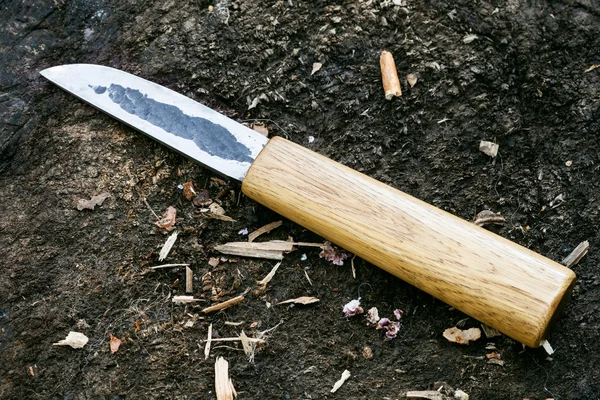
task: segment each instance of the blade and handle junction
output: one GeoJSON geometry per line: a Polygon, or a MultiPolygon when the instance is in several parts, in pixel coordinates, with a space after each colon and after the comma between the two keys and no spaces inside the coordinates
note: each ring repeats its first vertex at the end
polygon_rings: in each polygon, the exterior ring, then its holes
{"type": "Polygon", "coordinates": [[[242,191],[249,197],[289,219],[335,243],[364,259],[529,347],[538,347],[569,298],[575,281],[575,274],[569,269],[532,251],[393,188],[282,138],[275,137],[269,141],[251,166],[242,184],[242,191]]]}

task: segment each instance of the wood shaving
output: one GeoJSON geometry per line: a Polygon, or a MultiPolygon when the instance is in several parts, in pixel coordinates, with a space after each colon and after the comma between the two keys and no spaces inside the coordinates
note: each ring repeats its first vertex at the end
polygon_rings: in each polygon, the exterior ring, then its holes
{"type": "Polygon", "coordinates": [[[333,393],[335,393],[344,383],[347,380],[351,377],[351,373],[347,370],[344,370],[341,377],[334,385],[330,392],[333,393]]]}
{"type": "Polygon", "coordinates": [[[281,262],[278,262],[266,276],[261,281],[257,281],[257,283],[261,288],[261,290],[264,290],[275,274],[277,270],[281,264],[281,262]]]}
{"type": "Polygon", "coordinates": [[[79,349],[84,347],[89,340],[87,336],[80,332],[70,331],[66,338],[60,341],[53,344],[53,345],[58,346],[69,346],[75,349],[79,349]]]}
{"type": "Polygon", "coordinates": [[[583,241],[566,257],[565,257],[561,263],[567,267],[570,268],[576,264],[588,253],[590,245],[589,246],[589,241],[583,241]]]}
{"type": "Polygon", "coordinates": [[[281,226],[282,225],[282,221],[276,221],[271,223],[270,223],[254,231],[248,235],[248,242],[252,242],[261,235],[269,232],[281,226]]]}
{"type": "Polygon", "coordinates": [[[215,363],[215,389],[217,400],[233,400],[234,396],[237,396],[237,394],[230,378],[229,379],[228,362],[222,357],[218,357],[215,363]]]}
{"type": "Polygon", "coordinates": [[[117,352],[122,342],[119,338],[116,337],[111,334],[109,334],[110,336],[110,346],[111,354],[113,354],[117,352]]]}
{"type": "Polygon", "coordinates": [[[174,232],[166,241],[163,246],[159,254],[159,261],[163,261],[168,255],[175,242],[176,241],[178,236],[178,232],[174,232]]]}
{"type": "Polygon", "coordinates": [[[481,330],[478,328],[471,328],[466,330],[462,330],[458,328],[454,327],[452,328],[446,329],[443,333],[444,338],[451,342],[457,343],[459,344],[468,345],[470,341],[478,340],[481,336],[481,330]]]}
{"type": "Polygon", "coordinates": [[[315,303],[320,301],[318,298],[314,297],[313,297],[304,296],[300,297],[283,301],[280,302],[273,305],[290,304],[288,303],[301,304],[306,305],[315,303]]]}
{"type": "Polygon", "coordinates": [[[473,223],[478,226],[482,226],[490,224],[503,225],[505,224],[505,219],[499,212],[495,213],[489,210],[484,210],[478,213],[473,223]]]}
{"type": "Polygon", "coordinates": [[[323,65],[322,63],[314,62],[312,68],[311,75],[313,75],[321,69],[323,65]]]}
{"type": "Polygon", "coordinates": [[[103,193],[92,197],[90,200],[86,200],[80,199],[77,204],[76,208],[80,211],[87,209],[92,210],[94,210],[95,206],[101,206],[106,199],[111,196],[110,193],[103,193]]]}
{"type": "Polygon", "coordinates": [[[499,149],[499,145],[495,143],[487,141],[481,141],[479,146],[479,150],[485,154],[493,158],[496,157],[499,149]]]}

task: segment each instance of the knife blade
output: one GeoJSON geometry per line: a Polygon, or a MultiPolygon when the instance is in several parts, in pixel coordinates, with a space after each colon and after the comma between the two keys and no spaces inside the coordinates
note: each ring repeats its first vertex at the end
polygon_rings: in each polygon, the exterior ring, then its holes
{"type": "Polygon", "coordinates": [[[441,300],[518,341],[532,347],[539,347],[568,301],[575,282],[575,274],[569,269],[532,251],[280,137],[268,139],[236,122],[176,92],[125,72],[97,65],[75,64],[53,67],[40,72],[44,77],[88,103],[215,171],[242,181],[242,192],[251,198],[441,300]]]}

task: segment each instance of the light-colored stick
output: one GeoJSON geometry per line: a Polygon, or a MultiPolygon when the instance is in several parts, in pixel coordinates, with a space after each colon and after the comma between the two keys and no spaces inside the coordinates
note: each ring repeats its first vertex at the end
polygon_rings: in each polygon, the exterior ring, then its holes
{"type": "Polygon", "coordinates": [[[281,262],[278,262],[266,276],[261,281],[257,281],[257,284],[264,290],[275,274],[277,270],[281,264],[281,262]]]}
{"type": "Polygon", "coordinates": [[[223,357],[218,357],[215,363],[215,389],[217,400],[233,400],[234,396],[236,393],[230,378],[229,377],[228,367],[228,363],[223,357]]]}
{"type": "Polygon", "coordinates": [[[406,397],[410,399],[418,399],[439,400],[444,400],[444,396],[442,393],[435,391],[427,390],[429,391],[410,391],[406,393],[406,397]]]}
{"type": "Polygon", "coordinates": [[[343,385],[345,381],[349,379],[351,375],[350,371],[346,370],[344,370],[341,377],[334,385],[330,392],[333,393],[334,393],[343,385]]]}
{"type": "Polygon", "coordinates": [[[209,358],[210,353],[212,338],[212,324],[211,322],[208,329],[208,333],[204,351],[205,359],[205,360],[209,358]]]}
{"type": "Polygon", "coordinates": [[[216,304],[212,306],[206,308],[201,311],[204,313],[208,313],[225,309],[233,305],[240,303],[244,300],[244,297],[245,296],[241,295],[221,303],[216,304]]]}
{"type": "Polygon", "coordinates": [[[384,50],[380,56],[380,65],[382,77],[383,86],[385,94],[385,100],[391,100],[395,96],[397,97],[402,96],[402,93],[396,67],[395,62],[391,53],[384,50]]]}
{"type": "Polygon", "coordinates": [[[175,296],[172,298],[172,302],[177,303],[191,303],[199,301],[206,301],[202,299],[196,299],[192,296],[175,296]]]}
{"type": "MultiPolygon", "coordinates": [[[[211,342],[229,342],[242,341],[241,337],[229,337],[227,338],[221,338],[211,339],[211,342]]],[[[263,339],[255,338],[247,338],[249,342],[258,343],[265,343],[267,342],[263,339]]]]}
{"type": "Polygon", "coordinates": [[[169,238],[166,241],[161,250],[159,254],[159,261],[163,261],[168,255],[176,240],[178,235],[178,231],[174,231],[169,238]]]}
{"type": "Polygon", "coordinates": [[[252,242],[258,237],[263,234],[267,233],[278,227],[282,225],[282,221],[277,221],[270,223],[254,231],[248,235],[248,242],[252,242]]]}
{"type": "Polygon", "coordinates": [[[190,265],[188,264],[162,264],[164,265],[160,265],[148,268],[153,270],[156,269],[166,268],[177,267],[186,267],[190,265]]]}
{"type": "Polygon", "coordinates": [[[283,260],[283,252],[289,252],[293,250],[294,243],[285,241],[272,241],[268,242],[263,242],[259,243],[249,242],[232,242],[217,246],[214,249],[224,254],[257,258],[261,258],[277,260],[283,260]]]}
{"type": "Polygon", "coordinates": [[[589,249],[589,241],[584,241],[577,246],[561,263],[568,268],[570,268],[579,262],[587,253],[589,249]]]}
{"type": "Polygon", "coordinates": [[[193,272],[189,266],[186,266],[186,292],[188,293],[192,293],[193,291],[193,272]]]}

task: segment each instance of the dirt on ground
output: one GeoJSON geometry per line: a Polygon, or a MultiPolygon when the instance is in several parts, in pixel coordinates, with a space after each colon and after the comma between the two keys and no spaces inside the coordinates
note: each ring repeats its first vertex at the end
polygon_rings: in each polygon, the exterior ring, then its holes
{"type": "MultiPolygon", "coordinates": [[[[217,357],[228,359],[231,379],[241,399],[404,399],[407,391],[434,389],[439,381],[469,394],[471,399],[600,399],[600,279],[597,272],[600,216],[599,149],[600,109],[600,45],[600,3],[596,0],[423,1],[399,0],[298,1],[227,0],[207,1],[0,0],[0,399],[214,399],[214,364],[217,357]],[[590,252],[573,269],[578,276],[572,299],[548,339],[556,351],[550,358],[542,349],[529,349],[504,336],[478,340],[466,346],[448,342],[441,333],[452,326],[479,327],[479,322],[358,258],[353,278],[349,257],[341,267],[319,257],[320,248],[301,248],[286,255],[265,291],[258,293],[255,284],[275,266],[275,261],[220,255],[213,247],[230,241],[247,240],[239,231],[252,231],[282,217],[240,194],[240,183],[229,182],[63,92],[40,76],[41,69],[66,63],[94,63],[118,68],[174,89],[241,122],[261,119],[272,136],[283,136],[469,221],[482,209],[503,213],[507,222],[490,230],[559,262],[584,240],[590,242],[590,252]],[[360,296],[364,308],[377,307],[382,317],[404,310],[397,339],[385,340],[382,332],[366,325],[364,316],[345,318],[341,307],[360,296]],[[190,181],[222,207],[235,223],[198,217],[198,207],[185,199],[179,185],[190,181]],[[393,53],[403,88],[403,97],[384,100],[378,60],[382,49],[393,53]],[[268,330],[251,363],[238,342],[214,342],[207,360],[203,350],[211,323],[213,339],[238,336],[242,330],[252,338],[268,330]],[[176,207],[178,240],[164,262],[157,259],[169,233],[153,224],[170,206],[176,207]],[[173,304],[172,297],[186,294],[184,268],[149,269],[163,263],[188,263],[194,274],[194,296],[205,301],[192,304],[173,304]],[[82,350],[53,345],[74,330],[90,338],[82,350]],[[220,312],[203,314],[203,307],[241,295],[249,287],[244,302],[220,312]],[[78,202],[106,192],[111,196],[93,210],[77,210],[78,202]],[[321,300],[311,305],[274,305],[281,300],[310,295],[321,300]],[[500,144],[496,159],[478,151],[481,139],[500,144]],[[344,370],[350,370],[351,378],[334,394],[329,392],[344,370]],[[123,341],[116,353],[110,353],[111,335],[123,341]],[[500,355],[503,366],[487,360],[492,351],[500,355]],[[414,88],[407,83],[407,74],[417,75],[414,88]],[[314,63],[322,63],[321,69],[311,75],[314,63]]],[[[323,243],[323,239],[284,218],[282,226],[256,240],[279,239],[323,243]]]]}

